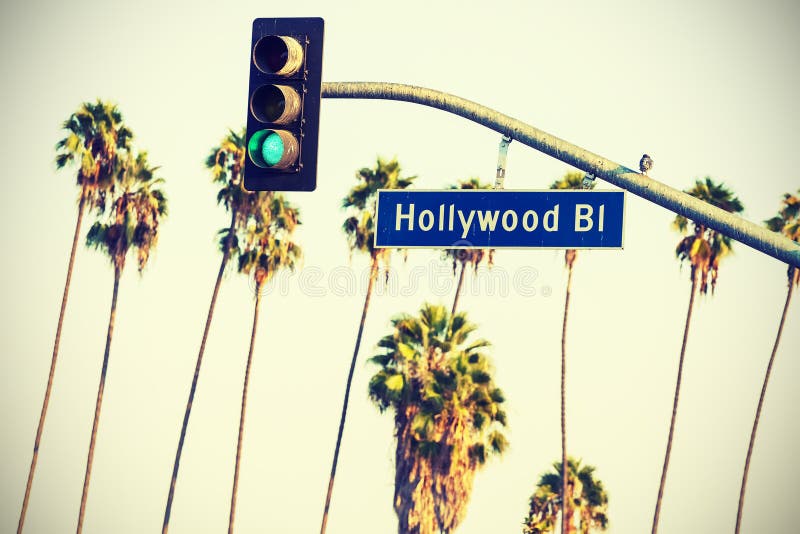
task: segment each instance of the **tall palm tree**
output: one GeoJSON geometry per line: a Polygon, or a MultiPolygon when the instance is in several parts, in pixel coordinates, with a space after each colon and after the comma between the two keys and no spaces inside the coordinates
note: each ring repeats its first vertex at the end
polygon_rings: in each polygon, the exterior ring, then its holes
{"type": "Polygon", "coordinates": [[[508,445],[502,430],[506,425],[506,415],[503,409],[504,395],[494,384],[492,367],[484,351],[490,344],[485,340],[469,341],[469,336],[477,329],[462,312],[451,319],[445,307],[425,303],[417,316],[401,315],[392,320],[393,332],[379,341],[380,353],[369,360],[381,367],[369,383],[369,395],[381,411],[394,410],[396,443],[394,508],[399,520],[398,532],[402,534],[452,533],[465,517],[476,471],[484,465],[490,453],[501,454],[508,445]]]}
{"type": "Polygon", "coordinates": [[[256,210],[253,214],[253,221],[244,233],[242,241],[244,246],[238,258],[238,270],[253,277],[255,284],[255,302],[250,342],[244,379],[231,501],[228,530],[229,534],[233,531],[245,418],[248,388],[262,293],[265,284],[279,271],[287,268],[293,270],[300,259],[302,254],[300,247],[292,241],[294,231],[300,222],[298,209],[294,207],[281,195],[266,192],[256,193],[256,210]]]}
{"type": "MultiPolygon", "coordinates": [[[[566,341],[567,323],[571,291],[571,284],[574,264],[577,256],[577,250],[568,248],[565,252],[565,263],[568,273],[565,295],[564,315],[562,325],[561,348],[561,422],[562,459],[561,464],[563,470],[561,480],[563,485],[562,494],[566,492],[567,475],[566,470],[568,464],[566,440],[566,405],[565,400],[566,386],[566,341]]],[[[555,181],[550,185],[550,189],[566,190],[583,189],[583,174],[578,172],[568,172],[560,179],[555,181]]],[[[566,522],[571,513],[567,509],[566,513],[562,514],[562,532],[566,532],[566,522]]],[[[566,508],[570,507],[570,502],[566,501],[566,508]]],[[[595,182],[592,182],[590,188],[594,188],[595,182]]]]}
{"type": "Polygon", "coordinates": [[[108,255],[114,270],[114,282],[106,342],[97,396],[77,527],[78,534],[82,531],[102,402],[116,312],[119,283],[125,265],[128,251],[135,250],[138,270],[142,272],[158,239],[159,222],[167,215],[167,200],[159,186],[164,180],[155,177],[156,168],[150,166],[146,153],[142,152],[135,157],[131,156],[118,168],[120,178],[114,187],[108,222],[96,222],[87,233],[87,245],[101,250],[108,255]]]}
{"type": "Polygon", "coordinates": [[[401,177],[401,168],[396,158],[388,162],[379,157],[374,169],[363,168],[356,173],[357,184],[350,190],[342,202],[342,206],[349,214],[343,226],[351,252],[360,252],[369,254],[371,262],[369,280],[346,385],[341,416],[337,436],[321,524],[321,534],[325,534],[340,449],[347,412],[351,385],[371,296],[378,272],[379,264],[383,263],[388,267],[391,249],[375,249],[374,241],[375,203],[378,189],[404,189],[410,186],[417,177],[401,177]]]}
{"type": "Polygon", "coordinates": [[[106,193],[113,180],[113,170],[117,163],[118,154],[124,153],[128,148],[132,134],[124,124],[121,112],[113,105],[99,100],[95,103],[86,102],[62,124],[67,136],[57,143],[56,167],[60,169],[78,162],[76,181],[79,188],[77,216],[53,349],[49,374],[36,434],[32,457],[17,532],[22,533],[27,509],[54,377],[61,334],[79,235],[86,207],[103,209],[106,193]]]}
{"type": "MultiPolygon", "coordinates": [[[[444,258],[452,261],[453,271],[455,277],[457,268],[460,264],[460,269],[453,302],[451,310],[451,317],[456,314],[458,304],[463,285],[465,267],[470,264],[477,273],[478,266],[486,259],[490,268],[493,263],[495,249],[446,249],[443,253],[444,258]]],[[[472,190],[483,189],[492,189],[492,185],[481,182],[479,178],[473,177],[466,180],[459,181],[455,186],[450,187],[450,189],[472,190]]]]}
{"type": "Polygon", "coordinates": [[[214,183],[220,186],[217,198],[218,204],[222,204],[231,214],[231,224],[219,232],[220,238],[219,244],[222,258],[213,290],[210,304],[202,336],[182,425],[172,473],[161,534],[167,534],[177,480],[181,457],[207,339],[223,275],[230,259],[238,251],[238,242],[235,231],[245,229],[251,208],[258,196],[243,189],[243,175],[245,152],[245,130],[238,132],[230,131],[222,140],[219,146],[212,148],[206,160],[206,167],[211,170],[214,183]]]}
{"type": "MultiPolygon", "coordinates": [[[[731,253],[732,241],[729,237],[703,225],[692,221],[692,231],[681,239],[676,249],[676,255],[680,262],[688,261],[690,265],[690,279],[691,283],[690,296],[680,354],[673,407],[664,462],[653,520],[652,533],[656,534],[669,463],[681,385],[684,359],[694,301],[698,288],[701,294],[707,294],[710,281],[712,295],[715,288],[719,270],[720,260],[731,253]]],[[[720,184],[716,184],[709,176],[702,180],[696,180],[695,184],[687,193],[701,200],[732,213],[742,213],[744,206],[731,190],[720,184]]],[[[678,214],[673,223],[674,228],[683,234],[689,229],[689,220],[678,214]]]]}
{"type": "MultiPolygon", "coordinates": [[[[736,524],[735,530],[736,534],[740,532],[746,485],[753,448],[768,383],[784,325],[787,313],[794,289],[800,282],[800,269],[790,265],[787,270],[788,286],[787,294],[776,337],[766,371],[755,416],[746,457],[738,505],[736,524]]],[[[787,237],[795,241],[800,241],[800,197],[786,193],[782,202],[782,206],[777,216],[765,221],[768,228],[773,231],[782,233],[787,237]]]]}
{"type": "MultiPolygon", "coordinates": [[[[595,467],[587,465],[582,466],[581,461],[570,457],[568,461],[567,501],[573,506],[561,516],[567,517],[565,534],[577,532],[587,534],[594,529],[604,531],[608,526],[608,496],[602,482],[594,477],[595,467]],[[578,511],[579,523],[576,531],[574,511],[578,511]]],[[[552,471],[542,475],[530,500],[529,513],[523,524],[523,534],[542,534],[555,531],[558,513],[562,511],[562,499],[564,484],[562,480],[564,469],[561,462],[554,462],[552,471]]]]}

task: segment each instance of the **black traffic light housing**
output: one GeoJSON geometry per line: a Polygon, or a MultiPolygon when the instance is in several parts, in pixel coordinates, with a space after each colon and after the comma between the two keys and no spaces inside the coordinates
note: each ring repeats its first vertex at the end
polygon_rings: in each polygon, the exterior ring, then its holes
{"type": "Polygon", "coordinates": [[[253,21],[250,61],[247,125],[247,154],[245,160],[244,186],[248,191],[313,191],[316,187],[316,177],[324,22],[322,18],[258,18],[253,21]]]}

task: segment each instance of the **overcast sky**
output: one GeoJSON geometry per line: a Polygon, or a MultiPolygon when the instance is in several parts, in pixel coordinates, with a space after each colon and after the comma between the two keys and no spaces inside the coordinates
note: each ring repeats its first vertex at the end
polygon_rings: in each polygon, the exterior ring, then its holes
{"type": "MultiPolygon", "coordinates": [[[[390,81],[431,87],[479,102],[632,168],[645,151],[656,161],[650,176],[682,190],[708,174],[740,195],[747,218],[758,223],[776,214],[782,194],[800,188],[793,164],[800,141],[797,66],[800,18],[793,2],[471,2],[266,2],[74,1],[4,2],[0,18],[1,114],[6,187],[0,212],[4,257],[0,287],[0,532],[12,532],[18,520],[46,380],[76,213],[74,171],[57,171],[53,162],[61,124],[84,100],[113,100],[166,182],[171,211],[145,275],[138,277],[132,261],[123,275],[84,533],[143,533],[160,529],[182,417],[219,260],[214,233],[229,222],[203,165],[207,153],[228,132],[245,124],[250,28],[253,17],[322,16],[325,20],[323,81],[390,81]]],[[[460,118],[409,103],[323,100],[317,191],[288,195],[303,211],[297,238],[306,252],[303,272],[278,277],[264,298],[252,371],[237,512],[237,532],[315,533],[319,526],[347,372],[366,286],[367,258],[348,255],[339,205],[359,168],[395,155],[419,188],[439,189],[467,176],[493,180],[500,135],[460,118]]],[[[671,212],[627,194],[624,250],[579,252],[574,272],[567,347],[567,441],[570,453],[595,466],[610,495],[611,533],[637,534],[650,529],[666,442],[690,277],[673,256],[679,235],[670,228],[671,212]]],[[[786,292],[785,265],[738,243],[733,256],[722,263],[716,295],[697,299],[686,356],[685,373],[660,533],[732,532],[753,414],[786,292]]],[[[560,336],[566,278],[561,251],[498,251],[493,271],[468,276],[460,306],[492,343],[497,383],[507,393],[511,449],[480,472],[460,534],[519,533],[535,481],[560,455],[560,336]]],[[[75,529],[114,276],[106,258],[82,247],[77,256],[55,382],[26,524],[28,533],[62,533],[75,529]]],[[[389,287],[377,287],[364,332],[327,533],[394,533],[392,416],[379,414],[365,394],[374,367],[366,363],[395,313],[416,311],[425,300],[451,305],[455,280],[436,251],[412,250],[406,263],[396,257],[389,287]]],[[[171,533],[221,532],[227,525],[244,367],[254,299],[247,278],[230,271],[221,289],[188,433],[171,521],[171,533]]],[[[751,465],[743,532],[792,533],[800,468],[796,456],[800,434],[800,310],[794,301],[786,323],[751,465]]],[[[512,141],[508,154],[507,189],[542,189],[571,169],[565,164],[512,141]]]]}

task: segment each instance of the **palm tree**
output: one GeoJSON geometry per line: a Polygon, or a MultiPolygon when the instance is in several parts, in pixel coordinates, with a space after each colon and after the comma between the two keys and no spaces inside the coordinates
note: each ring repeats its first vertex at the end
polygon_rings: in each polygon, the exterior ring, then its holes
{"type": "Polygon", "coordinates": [[[379,341],[381,352],[369,360],[381,367],[369,382],[370,397],[382,412],[390,408],[394,411],[396,444],[394,508],[399,520],[398,533],[418,534],[452,533],[465,517],[476,471],[485,464],[490,454],[502,454],[508,445],[501,428],[506,427],[506,414],[502,407],[505,395],[494,384],[491,364],[483,351],[490,345],[486,340],[467,341],[477,326],[468,322],[463,311],[451,318],[444,306],[425,303],[417,316],[401,315],[392,320],[393,332],[379,341]]]}
{"type": "MultiPolygon", "coordinates": [[[[460,269],[453,303],[451,311],[451,316],[455,315],[463,285],[465,267],[470,264],[476,273],[480,264],[484,259],[488,260],[488,265],[492,267],[495,249],[446,249],[443,253],[443,257],[452,261],[453,271],[453,275],[456,275],[457,268],[460,263],[460,269]]],[[[492,185],[483,183],[477,178],[473,177],[466,180],[460,181],[449,189],[473,190],[482,189],[492,189],[492,185]]]]}
{"type": "Polygon", "coordinates": [[[261,192],[256,194],[255,210],[252,215],[254,220],[248,227],[242,239],[244,246],[238,258],[238,271],[253,276],[255,284],[255,302],[251,335],[243,387],[233,485],[230,509],[228,532],[233,532],[245,417],[249,381],[262,293],[265,284],[280,270],[287,268],[293,270],[300,259],[302,254],[300,247],[292,241],[293,233],[299,223],[299,211],[280,195],[269,192],[261,192]]]}
{"type": "MultiPolygon", "coordinates": [[[[718,275],[720,260],[731,253],[732,241],[729,237],[703,225],[692,221],[692,231],[680,241],[676,249],[676,255],[681,262],[688,261],[690,265],[691,290],[680,354],[672,414],[665,456],[654,515],[652,533],[656,534],[670,456],[677,412],[684,360],[692,311],[698,286],[701,294],[707,294],[710,281],[712,295],[715,288],[718,275]]],[[[696,180],[695,185],[685,192],[699,199],[732,213],[741,213],[744,209],[743,205],[730,189],[721,184],[716,184],[709,176],[702,180],[696,180]]],[[[686,232],[690,223],[685,217],[677,215],[672,225],[682,234],[686,232]]]]}
{"type": "Polygon", "coordinates": [[[351,252],[361,252],[369,254],[371,262],[369,280],[346,385],[342,410],[321,524],[321,534],[325,533],[340,449],[347,412],[351,385],[371,296],[380,263],[388,267],[391,249],[375,249],[374,241],[375,203],[378,189],[404,189],[410,186],[417,177],[401,177],[401,168],[396,158],[388,162],[379,157],[375,169],[363,168],[356,173],[357,184],[350,190],[342,202],[342,207],[348,210],[349,215],[345,221],[343,226],[351,252]]]}
{"type": "Polygon", "coordinates": [[[220,239],[219,243],[222,258],[212,295],[205,325],[202,336],[180,434],[170,485],[161,534],[167,534],[181,457],[207,339],[223,275],[230,259],[238,251],[238,241],[236,237],[237,228],[243,230],[246,226],[250,210],[257,196],[243,189],[243,175],[245,151],[245,131],[235,132],[231,130],[222,140],[219,146],[213,148],[206,160],[206,167],[211,170],[214,183],[220,186],[217,198],[218,204],[222,204],[231,214],[230,226],[219,231],[220,239]]]}
{"type": "MultiPolygon", "coordinates": [[[[594,529],[604,531],[608,526],[608,496],[602,482],[594,477],[595,467],[587,465],[582,467],[581,461],[570,457],[568,461],[567,500],[572,505],[561,517],[567,517],[565,534],[577,532],[587,534],[594,529]],[[576,531],[574,516],[576,510],[579,516],[579,524],[576,531]]],[[[555,531],[557,515],[562,511],[562,492],[565,485],[562,479],[564,468],[561,462],[554,462],[552,471],[542,475],[530,500],[529,513],[523,524],[523,534],[542,534],[555,531]]]]}
{"type": "Polygon", "coordinates": [[[99,100],[95,103],[85,102],[64,122],[63,127],[68,135],[57,143],[56,167],[60,169],[78,161],[77,184],[79,188],[77,216],[54,344],[49,375],[37,429],[33,451],[17,532],[22,533],[38,456],[39,448],[53,383],[61,334],[79,235],[86,207],[94,207],[102,212],[106,193],[113,180],[113,170],[117,163],[117,156],[127,150],[132,135],[129,129],[123,125],[123,118],[116,106],[99,100]]]}
{"type": "MultiPolygon", "coordinates": [[[[561,464],[563,470],[561,480],[564,485],[561,491],[565,494],[567,477],[566,471],[567,461],[565,398],[566,389],[565,385],[566,373],[566,335],[573,269],[577,254],[576,249],[567,249],[565,253],[565,263],[568,273],[565,295],[564,315],[562,325],[561,348],[561,421],[562,460],[561,464]]],[[[583,174],[578,172],[568,172],[561,179],[557,180],[550,185],[550,189],[568,190],[583,189],[583,174]]],[[[562,532],[566,532],[566,521],[570,513],[568,509],[562,516],[562,532]]],[[[590,188],[594,188],[595,182],[592,182],[590,188]]],[[[571,506],[567,500],[566,507],[571,506]]]]}
{"type": "MultiPolygon", "coordinates": [[[[738,505],[735,533],[738,534],[740,530],[746,486],[752,452],[768,383],[784,325],[788,309],[794,288],[800,283],[800,269],[790,265],[787,270],[788,286],[787,294],[776,337],[766,371],[755,416],[746,457],[738,505]]],[[[767,226],[770,230],[783,233],[787,237],[795,241],[800,241],[800,196],[785,193],[782,205],[777,216],[765,221],[767,226]]]]}
{"type": "Polygon", "coordinates": [[[138,269],[141,274],[146,265],[153,247],[157,244],[159,223],[167,215],[167,202],[163,191],[157,187],[164,181],[155,177],[156,168],[149,166],[146,153],[142,152],[119,165],[118,173],[120,178],[112,190],[112,203],[107,223],[96,222],[87,233],[87,245],[101,250],[107,254],[114,269],[114,281],[107,335],[94,416],[77,527],[78,534],[82,531],[99,420],[103,397],[116,311],[119,283],[125,265],[128,252],[132,249],[136,251],[138,269]]]}

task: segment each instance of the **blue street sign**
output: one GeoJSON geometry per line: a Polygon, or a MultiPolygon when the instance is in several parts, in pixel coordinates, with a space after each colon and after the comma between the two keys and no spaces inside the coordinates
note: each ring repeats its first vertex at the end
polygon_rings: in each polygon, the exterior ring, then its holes
{"type": "Polygon", "coordinates": [[[375,246],[379,248],[543,248],[570,249],[602,248],[621,249],[623,244],[624,191],[556,190],[532,191],[498,190],[448,190],[432,191],[398,190],[382,190],[378,192],[375,246]]]}

